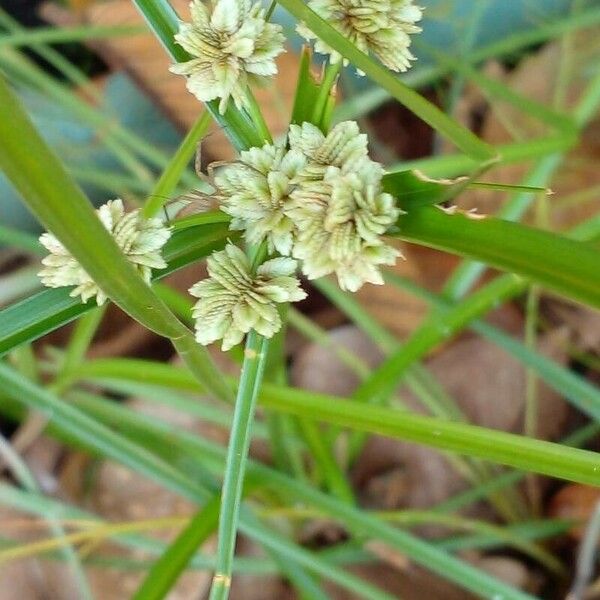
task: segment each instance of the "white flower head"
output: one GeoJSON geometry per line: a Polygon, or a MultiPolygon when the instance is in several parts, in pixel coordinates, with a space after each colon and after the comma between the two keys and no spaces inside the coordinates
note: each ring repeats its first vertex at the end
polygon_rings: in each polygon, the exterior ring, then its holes
{"type": "Polygon", "coordinates": [[[292,188],[292,181],[306,164],[306,158],[301,152],[293,150],[287,151],[284,146],[266,144],[261,148],[255,148],[242,152],[239,162],[218,164],[210,169],[212,182],[217,191],[216,196],[220,202],[222,210],[233,217],[230,225],[231,229],[245,231],[245,239],[252,244],[259,244],[262,240],[267,240],[270,253],[276,250],[283,255],[290,255],[292,249],[294,232],[294,224],[287,214],[292,188]]]}
{"type": "MultiPolygon", "coordinates": [[[[385,66],[394,71],[405,71],[409,68],[414,57],[409,49],[411,43],[410,35],[422,31],[416,24],[422,17],[422,9],[414,5],[412,0],[309,0],[308,6],[341,33],[362,52],[375,54],[385,66]]],[[[307,40],[316,39],[315,48],[317,52],[330,55],[332,64],[340,61],[341,56],[316,36],[303,24],[298,24],[297,31],[307,40]]]]}
{"type": "MultiPolygon", "coordinates": [[[[170,236],[170,230],[157,218],[144,219],[138,210],[126,213],[121,199],[110,200],[96,211],[101,222],[113,237],[125,256],[135,267],[146,282],[150,281],[152,268],[161,269],[167,266],[161,254],[162,248],[170,236]]],[[[105,294],[77,261],[55,236],[45,232],[40,238],[40,242],[51,253],[42,260],[44,267],[39,273],[42,283],[48,287],[76,286],[69,295],[73,297],[80,296],[83,302],[95,296],[98,305],[103,305],[107,298],[105,294]]]]}
{"type": "Polygon", "coordinates": [[[195,321],[196,339],[200,344],[207,345],[222,338],[222,349],[226,351],[241,342],[243,338],[251,329],[268,338],[272,337],[281,327],[281,320],[275,303],[294,302],[304,299],[307,295],[301,288],[298,280],[294,275],[297,263],[291,258],[277,258],[269,260],[262,264],[253,276],[248,258],[236,245],[228,244],[224,250],[213,253],[207,260],[209,278],[198,282],[189,290],[191,294],[199,299],[192,310],[195,321]]]}
{"type": "Polygon", "coordinates": [[[205,102],[220,98],[219,110],[223,115],[231,96],[239,108],[244,104],[249,79],[257,82],[277,73],[275,58],[284,51],[282,27],[265,21],[265,11],[259,3],[252,4],[249,0],[211,0],[205,3],[201,0],[193,0],[190,4],[192,23],[182,23],[174,39],[193,57],[189,61],[172,65],[170,69],[173,73],[187,76],[187,89],[200,100],[205,102]]]}
{"type": "Polygon", "coordinates": [[[361,133],[357,123],[353,121],[347,121],[336,124],[327,135],[323,134],[320,129],[311,123],[305,122],[300,125],[291,124],[288,137],[291,149],[302,153],[307,158],[307,166],[299,172],[299,179],[322,179],[330,168],[334,167],[340,170],[342,174],[354,172],[363,168],[366,162],[376,166],[368,157],[368,140],[366,135],[361,133]]]}
{"type": "Polygon", "coordinates": [[[382,284],[383,280],[378,265],[393,265],[400,252],[382,242],[381,237],[397,219],[399,212],[391,195],[381,191],[379,169],[370,176],[366,167],[359,173],[340,174],[334,170],[329,171],[324,180],[303,183],[292,195],[296,207],[290,212],[298,227],[298,233],[292,256],[301,260],[303,273],[311,280],[335,272],[341,289],[355,292],[365,283],[382,284]]]}

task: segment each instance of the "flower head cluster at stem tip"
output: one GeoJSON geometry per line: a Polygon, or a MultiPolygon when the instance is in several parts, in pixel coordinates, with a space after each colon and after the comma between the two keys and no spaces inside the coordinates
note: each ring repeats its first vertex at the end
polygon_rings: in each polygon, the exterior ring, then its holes
{"type": "Polygon", "coordinates": [[[301,288],[298,280],[294,275],[297,265],[294,259],[281,257],[268,260],[259,266],[254,275],[248,257],[235,245],[228,243],[223,251],[214,252],[207,260],[208,278],[197,283],[190,289],[190,293],[199,299],[193,309],[193,316],[196,321],[196,340],[205,346],[219,339],[223,340],[221,348],[225,351],[241,342],[245,334],[252,329],[270,339],[281,327],[281,319],[276,307],[277,303],[294,302],[304,299],[307,295],[301,288]]]}
{"type": "MultiPolygon", "coordinates": [[[[414,5],[412,0],[309,0],[308,6],[342,34],[360,50],[366,54],[373,53],[385,66],[394,71],[406,71],[414,58],[409,48],[411,43],[410,34],[421,32],[421,28],[414,24],[422,19],[422,9],[414,5]]],[[[317,52],[330,55],[332,64],[341,61],[341,56],[320,39],[305,24],[298,24],[297,29],[298,33],[308,40],[315,40],[315,48],[317,52]]]]}
{"type": "MultiPolygon", "coordinates": [[[[157,218],[144,219],[139,210],[126,213],[121,199],[114,199],[107,202],[96,211],[102,224],[112,236],[124,255],[134,266],[145,281],[149,284],[152,269],[161,269],[167,266],[160,251],[171,235],[170,230],[157,218]]],[[[43,233],[40,238],[40,242],[51,253],[42,260],[44,267],[39,273],[42,283],[48,287],[76,286],[69,295],[73,297],[80,296],[83,302],[87,302],[90,298],[95,297],[98,305],[104,304],[107,296],[79,263],[55,236],[49,233],[43,233]]]]}
{"type": "Polygon", "coordinates": [[[200,100],[205,102],[220,98],[219,111],[224,115],[230,96],[239,108],[246,103],[246,92],[249,81],[259,82],[266,77],[276,74],[277,68],[274,59],[284,51],[282,27],[265,21],[265,11],[258,2],[254,4],[247,0],[211,0],[210,4],[199,0],[193,0],[190,5],[192,23],[181,23],[174,40],[192,56],[190,60],[172,65],[170,69],[173,73],[187,76],[187,89],[200,100]]]}
{"type": "Polygon", "coordinates": [[[209,174],[222,210],[232,216],[231,229],[244,231],[247,241],[255,245],[266,239],[270,250],[299,259],[303,274],[311,280],[334,272],[342,289],[356,292],[365,282],[383,284],[379,265],[393,265],[400,252],[384,243],[381,237],[395,222],[400,212],[392,196],[381,189],[382,167],[368,157],[367,139],[354,121],[338,123],[326,136],[313,124],[291,125],[288,137],[289,149],[282,145],[265,144],[262,148],[253,148],[241,154],[239,161],[228,163],[218,163],[209,167],[209,174]]]}

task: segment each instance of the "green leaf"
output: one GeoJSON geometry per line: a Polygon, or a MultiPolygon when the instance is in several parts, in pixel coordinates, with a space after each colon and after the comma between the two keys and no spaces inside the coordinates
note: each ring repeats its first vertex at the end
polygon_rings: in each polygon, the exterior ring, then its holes
{"type": "Polygon", "coordinates": [[[300,0],[279,0],[281,5],[300,21],[304,22],[315,35],[350,61],[355,66],[365,72],[371,79],[389,92],[400,102],[422,119],[458,146],[463,151],[477,160],[489,160],[496,156],[495,150],[457,122],[446,115],[439,109],[416,92],[406,86],[394,75],[378,63],[356,48],[354,44],[336,30],[300,0]]]}
{"type": "Polygon", "coordinates": [[[265,384],[260,397],[261,404],[266,407],[292,414],[308,416],[313,419],[371,433],[423,444],[428,446],[489,460],[517,468],[552,476],[580,482],[600,487],[600,457],[597,453],[581,450],[481,427],[412,414],[407,412],[390,409],[313,393],[307,393],[296,390],[279,388],[265,384]]]}
{"type": "Polygon", "coordinates": [[[415,208],[443,203],[460,193],[468,183],[466,176],[453,180],[443,179],[437,180],[429,178],[416,170],[393,171],[384,175],[382,182],[384,191],[393,195],[397,198],[399,207],[404,211],[409,211],[415,208]]]}
{"type": "Polygon", "coordinates": [[[161,600],[167,595],[198,549],[202,544],[215,530],[219,514],[220,496],[216,495],[196,514],[154,565],[131,600],[161,600]]]}
{"type": "Polygon", "coordinates": [[[144,32],[143,28],[139,26],[96,26],[87,25],[75,27],[38,27],[32,30],[4,35],[0,36],[0,46],[18,46],[51,43],[65,43],[77,41],[117,37],[133,36],[144,32]]]}
{"type": "MultiPolygon", "coordinates": [[[[369,405],[362,402],[264,383],[259,396],[259,403],[268,408],[354,429],[419,443],[424,445],[486,459],[525,470],[600,486],[600,459],[597,453],[566,447],[561,445],[467,424],[413,414],[406,411],[369,405]]],[[[188,372],[178,367],[137,360],[133,369],[128,368],[129,359],[112,359],[109,366],[103,361],[89,361],[77,369],[74,375],[95,382],[95,365],[99,366],[101,378],[137,377],[147,384],[198,391],[198,384],[188,372]],[[124,365],[122,374],[118,364],[124,365]]]]}
{"type": "Polygon", "coordinates": [[[301,53],[298,79],[291,117],[291,123],[298,124],[311,121],[314,106],[319,95],[319,91],[320,87],[315,77],[311,71],[312,58],[312,54],[311,50],[308,46],[304,46],[301,53]]]}
{"type": "MultiPolygon", "coordinates": [[[[513,164],[545,156],[557,152],[565,151],[573,147],[577,143],[577,138],[570,134],[560,134],[534,139],[498,145],[496,148],[499,156],[499,164],[513,164]]],[[[396,169],[401,171],[417,169],[430,177],[454,177],[471,172],[478,166],[479,162],[464,154],[449,154],[408,161],[404,161],[394,167],[388,174],[392,174],[396,169]]]]}
{"type": "Polygon", "coordinates": [[[103,225],[82,191],[72,180],[61,163],[36,130],[4,79],[0,78],[0,165],[29,208],[48,230],[52,232],[77,260],[109,298],[145,327],[162,336],[169,338],[182,358],[217,398],[227,399],[231,398],[231,390],[225,385],[207,350],[196,343],[193,334],[172,313],[144,281],[134,267],[125,257],[113,238],[103,225]]]}
{"type": "MultiPolygon", "coordinates": [[[[506,600],[533,600],[531,596],[512,587],[436,548],[431,544],[397,528],[392,527],[367,512],[340,501],[266,466],[250,460],[248,474],[254,479],[269,487],[278,494],[284,494],[290,502],[308,504],[339,522],[361,540],[379,539],[417,563],[483,598],[500,596],[506,600]]],[[[225,461],[225,449],[199,437],[179,430],[170,432],[168,426],[148,416],[142,416],[114,403],[99,399],[92,404],[86,403],[85,408],[122,432],[124,436],[136,439],[139,433],[144,440],[147,436],[142,430],[153,436],[162,450],[175,460],[181,454],[184,465],[212,464],[211,469],[220,475],[225,461]]],[[[185,371],[164,364],[183,375],[192,385],[196,385],[191,377],[185,371]]],[[[247,523],[247,512],[241,516],[243,524],[247,523]]],[[[290,547],[286,545],[281,547],[282,553],[290,547]]],[[[334,404],[338,400],[330,397],[329,402],[334,404]]],[[[328,576],[330,571],[324,570],[323,575],[328,576]]]]}
{"type": "Polygon", "coordinates": [[[482,261],[492,266],[527,277],[549,289],[568,297],[600,308],[600,281],[599,274],[600,253],[591,245],[548,232],[507,221],[469,214],[449,214],[437,208],[428,207],[413,210],[398,219],[398,233],[393,234],[402,239],[482,261]]]}
{"type": "Polygon", "coordinates": [[[211,115],[207,112],[203,112],[190,129],[179,147],[171,159],[169,163],[154,186],[143,208],[143,215],[147,217],[154,216],[167,201],[174,192],[181,177],[195,153],[200,140],[204,137],[211,123],[211,115]]]}
{"type": "Polygon", "coordinates": [[[37,386],[18,373],[8,367],[4,362],[0,362],[0,380],[4,394],[18,403],[40,412],[52,422],[57,422],[63,431],[72,439],[104,456],[110,457],[160,482],[169,482],[169,486],[176,489],[187,498],[195,499],[199,496],[203,497],[208,493],[197,483],[192,483],[172,467],[143,448],[118,434],[75,408],[68,405],[55,395],[37,386]]]}

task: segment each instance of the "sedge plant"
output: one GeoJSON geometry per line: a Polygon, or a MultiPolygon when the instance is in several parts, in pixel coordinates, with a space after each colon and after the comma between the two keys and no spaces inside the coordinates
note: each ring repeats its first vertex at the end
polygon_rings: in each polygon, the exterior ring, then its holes
{"type": "MultiPolygon", "coordinates": [[[[519,469],[600,486],[600,458],[593,452],[478,427],[453,418],[452,411],[434,416],[414,415],[388,405],[399,381],[435,346],[468,325],[510,351],[594,419],[600,414],[599,394],[590,384],[476,320],[494,305],[523,291],[528,282],[599,309],[598,226],[591,223],[566,236],[518,224],[516,215],[484,218],[443,208],[467,187],[495,185],[477,180],[491,165],[520,159],[528,152],[540,157],[569,146],[600,101],[600,77],[591,80],[575,122],[527,101],[523,109],[556,126],[557,136],[527,145],[493,148],[396,77],[414,64],[411,45],[421,30],[422,9],[410,0],[355,2],[351,0],[280,0],[279,4],[297,20],[297,30],[325,59],[320,78],[313,74],[308,50],[301,57],[295,101],[283,139],[274,139],[251,88],[275,75],[285,40],[283,29],[269,20],[273,12],[250,0],[192,0],[189,19],[181,19],[166,0],[133,0],[172,59],[172,75],[185,77],[187,89],[199,102],[199,118],[172,159],[160,162],[165,167],[143,207],[128,211],[121,198],[111,199],[96,211],[33,126],[8,83],[0,77],[0,167],[47,231],[39,240],[47,252],[38,276],[49,289],[0,311],[0,354],[7,354],[70,321],[89,313],[67,354],[43,366],[54,382],[46,388],[6,362],[0,365],[7,415],[21,419],[24,408],[43,412],[49,433],[95,454],[119,461],[202,506],[150,570],[135,598],[164,598],[205,540],[217,530],[210,600],[227,600],[236,568],[236,539],[240,531],[263,546],[274,566],[307,598],[328,598],[320,582],[326,577],[366,598],[390,598],[389,594],[343,570],[346,562],[317,555],[280,534],[244,497],[260,489],[291,505],[302,501],[317,515],[337,519],[368,555],[368,541],[375,539],[483,598],[532,598],[388,522],[443,522],[461,526],[520,549],[555,574],[563,572],[555,557],[518,532],[434,515],[375,515],[357,507],[345,470],[335,453],[335,441],[342,428],[353,431],[351,459],[359,452],[366,433],[384,435],[519,469]],[[434,306],[428,320],[398,349],[394,337],[384,336],[387,360],[372,372],[348,355],[363,381],[351,400],[309,393],[287,386],[282,345],[289,313],[302,327],[302,317],[286,307],[307,297],[307,281],[315,281],[368,332],[379,332],[347,297],[366,285],[385,285],[384,268],[404,259],[390,237],[424,245],[479,261],[461,266],[440,298],[392,277],[386,279],[425,297],[434,306]],[[336,80],[345,67],[368,77],[456,146],[463,155],[429,161],[447,174],[463,174],[459,181],[433,180],[410,168],[387,170],[369,156],[369,139],[352,119],[333,121],[336,80]],[[202,413],[231,427],[227,450],[83,391],[87,381],[119,393],[152,393],[189,411],[199,410],[186,394],[202,391],[226,406],[226,414],[202,413]],[[125,359],[81,361],[103,314],[88,312],[110,300],[149,330],[170,340],[185,367],[125,359]],[[211,118],[224,129],[237,153],[235,160],[209,165],[194,196],[208,210],[165,222],[159,210],[186,174],[185,169],[211,118]],[[278,413],[289,438],[284,445],[271,437],[272,448],[289,454],[270,468],[247,459],[252,436],[276,436],[282,429],[256,427],[256,404],[278,413]],[[155,281],[198,260],[206,260],[208,276],[191,287],[187,301],[155,281]],[[238,381],[222,375],[205,347],[218,342],[222,351],[240,351],[241,372],[238,381]],[[481,263],[509,272],[458,303],[480,272],[481,263]],[[305,453],[311,454],[318,477],[306,472],[305,453]],[[321,437],[318,423],[330,424],[330,436],[321,437]]],[[[439,58],[440,69],[454,69],[486,90],[518,105],[521,99],[470,69],[439,58]]],[[[15,52],[0,54],[0,66],[56,90],[15,52]]],[[[515,211],[522,213],[529,197],[541,189],[537,181],[512,188],[515,211]]],[[[54,549],[57,544],[45,543],[0,551],[0,561],[54,549]]],[[[33,487],[19,497],[32,513],[43,509],[33,487]]],[[[473,471],[481,488],[488,485],[489,470],[478,467],[473,471]]],[[[39,44],[54,37],[42,31],[29,42],[39,44]]],[[[14,32],[12,45],[29,43],[26,35],[14,32]]],[[[93,30],[93,35],[125,35],[124,31],[93,30]]],[[[115,535],[137,530],[123,526],[115,535]]],[[[135,151],[126,162],[136,167],[135,151]]],[[[304,325],[318,340],[320,332],[304,325]]]]}

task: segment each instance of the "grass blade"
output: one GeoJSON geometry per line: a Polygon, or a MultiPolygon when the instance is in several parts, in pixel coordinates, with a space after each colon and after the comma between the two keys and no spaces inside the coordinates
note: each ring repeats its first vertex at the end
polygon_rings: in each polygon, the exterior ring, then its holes
{"type": "Polygon", "coordinates": [[[220,497],[217,495],[207,502],[201,510],[193,517],[185,528],[154,565],[131,600],[161,600],[167,595],[198,549],[216,527],[219,513],[220,497]]]}
{"type": "Polygon", "coordinates": [[[189,131],[151,191],[143,208],[143,212],[144,216],[149,217],[154,216],[167,201],[174,192],[183,173],[196,152],[199,141],[205,136],[212,120],[209,112],[204,112],[196,121],[189,131]]]}
{"type": "MultiPolygon", "coordinates": [[[[409,557],[417,563],[483,598],[500,596],[506,600],[534,600],[530,596],[503,583],[406,532],[395,528],[366,512],[349,505],[261,464],[249,461],[248,475],[262,482],[278,494],[285,494],[289,501],[295,503],[301,502],[314,507],[340,522],[361,540],[379,539],[409,557]]],[[[169,444],[179,447],[186,458],[204,463],[211,463],[217,473],[222,472],[225,456],[224,449],[195,436],[182,433],[174,437],[167,437],[168,442],[160,445],[164,448],[169,444]]],[[[139,415],[124,408],[102,400],[101,404],[106,407],[102,413],[109,423],[122,430],[124,435],[132,435],[139,427],[139,415]]],[[[152,419],[145,417],[145,427],[157,430],[162,428],[164,424],[156,422],[151,426],[152,419]]],[[[242,522],[246,523],[246,514],[242,514],[242,522]]],[[[96,409],[87,405],[94,413],[96,409]]]]}
{"type": "Polygon", "coordinates": [[[62,401],[55,395],[38,387],[11,369],[4,363],[0,361],[0,379],[4,394],[18,403],[40,412],[51,422],[58,423],[61,428],[72,440],[81,443],[85,448],[90,448],[103,456],[109,457],[127,466],[160,482],[167,482],[187,498],[195,499],[206,496],[206,491],[196,483],[192,485],[172,467],[143,448],[121,436],[105,426],[62,401]]]}
{"type": "MultiPolygon", "coordinates": [[[[596,453],[467,424],[413,414],[405,411],[370,405],[361,402],[264,383],[259,396],[259,403],[267,408],[339,425],[347,428],[374,433],[480,458],[526,470],[564,479],[600,486],[600,455],[596,453]]],[[[128,367],[129,359],[114,359],[108,364],[104,361],[89,361],[77,370],[76,375],[86,380],[95,381],[95,364],[100,367],[101,378],[129,378],[134,376],[147,384],[198,392],[198,385],[194,377],[182,368],[146,361],[136,360],[134,369],[128,367]]]]}
{"type": "Polygon", "coordinates": [[[132,36],[137,34],[144,33],[144,29],[138,26],[94,26],[87,25],[83,26],[59,28],[57,27],[39,27],[34,30],[19,32],[0,36],[0,46],[18,46],[55,43],[65,43],[105,38],[132,36]]]}
{"type": "Polygon", "coordinates": [[[554,234],[515,223],[492,218],[476,218],[468,214],[448,214],[436,208],[425,207],[401,216],[398,221],[399,231],[398,237],[410,241],[482,261],[492,266],[528,277],[538,283],[565,296],[600,308],[600,281],[599,274],[600,254],[593,246],[554,234]]]}
{"type": "Polygon", "coordinates": [[[231,391],[224,385],[208,352],[196,343],[192,334],[169,310],[142,279],[131,263],[124,257],[115,241],[102,224],[82,191],[72,180],[60,162],[38,133],[4,79],[0,76],[0,165],[33,213],[64,245],[110,298],[132,317],[157,334],[169,338],[182,357],[218,398],[230,398],[231,391]]]}

